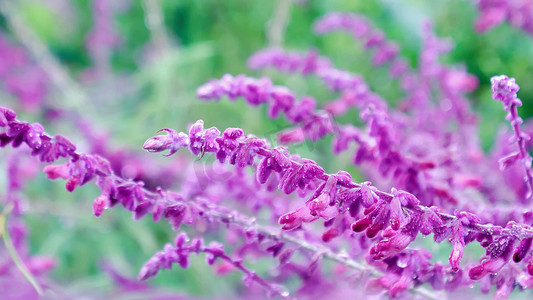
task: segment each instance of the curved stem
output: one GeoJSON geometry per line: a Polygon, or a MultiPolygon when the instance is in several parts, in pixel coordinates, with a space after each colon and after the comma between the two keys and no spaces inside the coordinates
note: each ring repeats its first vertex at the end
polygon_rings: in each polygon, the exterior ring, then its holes
{"type": "Polygon", "coordinates": [[[266,31],[267,41],[269,46],[279,46],[283,43],[284,39],[285,32],[289,21],[292,0],[277,0],[274,5],[273,12],[271,19],[267,21],[266,26],[266,31]]]}
{"type": "Polygon", "coordinates": [[[10,202],[4,209],[4,212],[0,216],[0,236],[2,236],[3,241],[6,248],[10,256],[17,267],[23,275],[30,283],[39,295],[41,296],[43,295],[43,291],[31,273],[27,268],[18,254],[11,240],[7,226],[7,220],[9,215],[13,208],[13,206],[10,202]]]}
{"type": "Polygon", "coordinates": [[[144,0],[143,5],[145,12],[145,23],[150,33],[152,41],[153,41],[157,48],[157,51],[160,51],[160,54],[164,54],[166,52],[171,48],[171,44],[170,40],[169,35],[165,27],[162,10],[160,4],[158,0],[144,0]]]}
{"type": "MultiPolygon", "coordinates": [[[[357,271],[365,272],[374,277],[385,275],[370,266],[352,259],[348,255],[335,252],[328,247],[319,244],[315,244],[308,241],[283,232],[278,232],[274,229],[256,224],[255,219],[250,218],[240,215],[236,216],[231,214],[230,215],[214,210],[209,213],[210,216],[215,218],[222,222],[232,223],[245,229],[253,229],[271,239],[276,240],[282,240],[289,243],[294,244],[301,248],[314,253],[321,253],[324,258],[337,262],[357,271]]],[[[410,289],[413,294],[417,294],[426,298],[427,299],[441,299],[442,297],[423,287],[414,287],[410,289]]]]}
{"type": "Polygon", "coordinates": [[[525,180],[528,190],[526,196],[526,200],[530,200],[533,195],[533,177],[531,173],[531,158],[528,153],[526,147],[526,140],[523,136],[521,131],[520,126],[521,121],[518,115],[517,105],[513,103],[509,109],[510,121],[517,139],[517,144],[519,149],[520,157],[526,175],[525,180]]]}

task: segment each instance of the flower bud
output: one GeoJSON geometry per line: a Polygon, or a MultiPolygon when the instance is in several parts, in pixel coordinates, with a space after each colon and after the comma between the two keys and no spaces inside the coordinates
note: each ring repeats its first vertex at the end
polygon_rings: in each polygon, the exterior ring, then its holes
{"type": "Polygon", "coordinates": [[[109,198],[107,195],[99,195],[95,200],[93,204],[93,211],[94,215],[98,217],[102,214],[104,210],[108,208],[109,198]]]}

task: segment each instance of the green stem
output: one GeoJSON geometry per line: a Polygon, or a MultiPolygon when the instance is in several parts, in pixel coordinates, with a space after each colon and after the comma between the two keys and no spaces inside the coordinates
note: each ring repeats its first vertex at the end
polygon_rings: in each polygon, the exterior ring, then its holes
{"type": "Polygon", "coordinates": [[[9,233],[7,229],[7,220],[10,213],[12,209],[12,205],[5,206],[4,212],[0,216],[0,237],[1,235],[3,240],[6,248],[10,256],[17,267],[28,281],[29,281],[39,295],[41,296],[43,295],[43,291],[31,273],[22,261],[17,252],[11,240],[9,233]]]}

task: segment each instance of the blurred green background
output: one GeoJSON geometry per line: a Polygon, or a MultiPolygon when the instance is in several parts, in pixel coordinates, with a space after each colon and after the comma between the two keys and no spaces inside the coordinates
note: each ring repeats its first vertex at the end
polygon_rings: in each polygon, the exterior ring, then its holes
{"type": "MultiPolygon", "coordinates": [[[[90,0],[67,1],[55,0],[19,0],[0,16],[0,28],[16,44],[27,47],[11,24],[13,15],[36,35],[39,42],[44,44],[76,85],[67,94],[52,83],[44,106],[62,109],[89,120],[97,130],[111,133],[110,145],[115,148],[127,148],[142,153],[141,144],[161,128],[168,127],[185,131],[187,124],[203,118],[207,126],[240,127],[258,136],[272,138],[274,132],[288,125],[283,118],[268,120],[264,108],[248,107],[243,101],[231,102],[205,103],[195,99],[196,87],[212,78],[218,78],[227,73],[271,76],[276,83],[288,86],[299,95],[314,95],[320,104],[336,98],[315,78],[280,74],[271,70],[259,73],[246,70],[246,59],[256,51],[269,45],[266,35],[277,1],[221,0],[167,0],[154,2],[164,27],[155,30],[147,25],[147,0],[117,1],[113,14],[112,26],[120,42],[110,50],[109,60],[104,62],[105,73],[95,80],[87,80],[87,70],[96,66],[86,48],[86,37],[93,26],[95,14],[90,0]],[[153,43],[162,47],[155,50],[148,48],[153,43]]],[[[489,150],[496,131],[503,123],[505,116],[500,104],[490,98],[490,76],[505,74],[516,78],[521,87],[519,94],[525,105],[519,111],[525,119],[533,113],[533,85],[529,84],[533,68],[533,38],[505,23],[479,36],[472,27],[479,13],[469,0],[432,1],[414,0],[370,0],[360,1],[346,0],[308,1],[292,2],[282,47],[293,50],[318,49],[321,54],[329,56],[338,66],[364,76],[371,88],[393,103],[402,97],[397,84],[390,81],[384,68],[373,68],[369,61],[370,56],[347,34],[337,33],[326,36],[315,36],[312,31],[312,22],[329,11],[355,12],[363,14],[401,46],[401,54],[406,57],[413,67],[417,66],[421,40],[422,23],[431,19],[438,36],[451,38],[456,48],[443,58],[445,63],[463,65],[479,78],[480,86],[470,97],[472,107],[479,113],[480,129],[484,149],[489,150]]],[[[118,209],[110,209],[98,220],[91,215],[92,200],[99,192],[88,185],[71,194],[65,191],[62,182],[46,181],[42,173],[27,185],[27,196],[32,206],[27,219],[31,233],[31,252],[42,254],[50,254],[60,259],[51,276],[73,293],[94,289],[112,289],[108,277],[99,267],[102,261],[110,261],[123,274],[133,277],[145,261],[174,237],[166,224],[153,224],[149,219],[133,222],[129,212],[118,209]]],[[[176,269],[164,272],[151,281],[155,284],[195,295],[229,294],[222,285],[205,284],[215,280],[212,270],[199,257],[188,270],[176,269]]],[[[291,149],[306,157],[315,159],[330,172],[345,169],[355,174],[356,170],[351,166],[349,153],[333,160],[329,147],[330,138],[314,144],[295,146],[291,149]]],[[[83,140],[67,121],[50,124],[47,132],[63,134],[83,145],[83,140]]],[[[21,112],[21,119],[44,122],[44,112],[21,112]]],[[[0,103],[17,109],[17,99],[3,93],[0,103]]],[[[356,120],[356,111],[352,112],[340,120],[348,122],[356,120]]],[[[440,247],[445,258],[449,252],[448,247],[440,247]]],[[[232,273],[233,281],[241,275],[232,273]]]]}

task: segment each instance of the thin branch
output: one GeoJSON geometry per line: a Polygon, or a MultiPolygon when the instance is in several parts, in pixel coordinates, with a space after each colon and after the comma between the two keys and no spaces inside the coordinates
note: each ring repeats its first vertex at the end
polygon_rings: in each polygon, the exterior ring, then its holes
{"type": "MultiPolygon", "coordinates": [[[[352,269],[366,273],[374,277],[379,277],[385,275],[368,265],[359,262],[350,258],[348,255],[335,252],[329,248],[319,244],[310,243],[306,240],[264,226],[258,225],[254,219],[243,216],[244,215],[226,214],[215,210],[209,211],[209,216],[213,217],[222,222],[228,222],[241,227],[244,229],[253,229],[271,239],[276,240],[282,240],[296,245],[301,248],[314,253],[320,253],[325,258],[342,264],[352,269]]],[[[428,299],[442,299],[442,295],[438,295],[423,287],[410,288],[413,293],[426,297],[428,299]]]]}
{"type": "Polygon", "coordinates": [[[145,23],[151,35],[151,38],[157,50],[161,52],[161,54],[167,52],[171,47],[171,45],[168,33],[164,25],[164,21],[163,12],[161,8],[160,4],[158,0],[144,0],[143,5],[145,12],[145,23]]]}
{"type": "Polygon", "coordinates": [[[266,26],[266,33],[267,41],[269,46],[281,46],[283,43],[286,30],[289,20],[292,3],[292,0],[277,0],[275,4],[273,9],[273,13],[271,19],[267,21],[266,26]]]}
{"type": "Polygon", "coordinates": [[[5,246],[10,256],[17,267],[23,275],[30,283],[39,295],[41,296],[43,295],[43,291],[31,273],[27,268],[22,260],[18,254],[11,240],[7,226],[7,220],[9,215],[13,208],[13,206],[10,202],[4,209],[4,210],[0,216],[0,235],[2,238],[5,246]]]}

